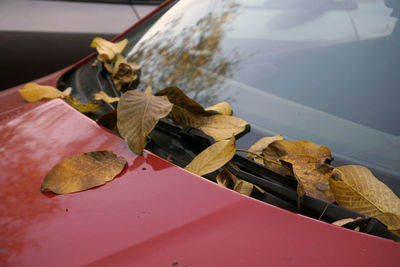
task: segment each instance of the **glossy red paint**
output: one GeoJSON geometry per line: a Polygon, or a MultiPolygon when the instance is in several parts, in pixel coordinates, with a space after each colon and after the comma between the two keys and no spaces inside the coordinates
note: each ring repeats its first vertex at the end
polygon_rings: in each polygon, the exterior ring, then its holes
{"type": "Polygon", "coordinates": [[[181,266],[275,266],[285,265],[304,266],[363,266],[398,266],[399,243],[344,229],[295,214],[238,194],[192,174],[147,152],[142,156],[134,155],[122,139],[68,106],[64,101],[57,99],[50,101],[23,105],[11,112],[3,112],[0,116],[0,166],[2,174],[0,181],[0,265],[41,266],[73,266],[89,264],[95,266],[172,266],[177,263],[181,266]],[[111,150],[119,156],[124,156],[128,162],[126,169],[119,177],[103,186],[79,193],[63,195],[43,194],[39,189],[45,175],[55,163],[74,154],[96,150],[111,150]]]}

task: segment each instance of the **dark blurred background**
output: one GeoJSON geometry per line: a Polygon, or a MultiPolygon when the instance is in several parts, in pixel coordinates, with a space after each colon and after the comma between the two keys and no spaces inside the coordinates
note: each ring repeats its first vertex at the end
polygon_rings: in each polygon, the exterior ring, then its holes
{"type": "Polygon", "coordinates": [[[0,79],[0,91],[44,76],[72,64],[93,52],[90,44],[93,38],[97,36],[110,40],[156,8],[163,1],[149,0],[90,0],[82,1],[72,0],[68,1],[6,0],[0,0],[0,54],[2,61],[0,79]]]}

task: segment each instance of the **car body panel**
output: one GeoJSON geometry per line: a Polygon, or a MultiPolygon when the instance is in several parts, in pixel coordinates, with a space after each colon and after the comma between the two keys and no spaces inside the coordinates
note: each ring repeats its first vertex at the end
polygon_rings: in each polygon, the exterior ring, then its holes
{"type": "MultiPolygon", "coordinates": [[[[133,154],[122,139],[75,110],[61,99],[25,104],[9,112],[2,112],[0,118],[1,167],[0,194],[1,253],[2,265],[41,266],[52,264],[59,266],[72,266],[90,264],[98,266],[106,265],[121,266],[127,265],[170,266],[177,263],[189,266],[255,266],[296,264],[301,265],[370,265],[394,266],[398,264],[399,243],[345,229],[299,215],[241,195],[188,172],[148,152],[141,156],[133,154]],[[64,195],[42,194],[39,189],[44,177],[54,164],[69,156],[96,150],[111,150],[119,156],[124,156],[128,163],[124,172],[114,180],[102,186],[82,192],[64,195]]],[[[7,98],[1,97],[0,103],[6,102],[7,98]]]]}
{"type": "MultiPolygon", "coordinates": [[[[125,142],[117,135],[100,126],[59,99],[27,104],[20,96],[18,92],[22,85],[0,92],[0,168],[2,173],[0,181],[0,265],[37,266],[75,266],[79,265],[110,266],[278,266],[286,265],[307,266],[313,265],[336,266],[398,266],[399,243],[335,226],[290,212],[228,190],[188,172],[146,151],[142,157],[131,152],[125,142]],[[44,194],[40,192],[40,186],[46,173],[59,161],[75,154],[95,150],[111,150],[119,156],[124,156],[128,163],[124,172],[112,181],[102,186],[82,192],[63,195],[44,194]]],[[[70,67],[35,81],[40,84],[56,86],[58,80],[66,71],[87,61],[92,55],[70,67]]]]}

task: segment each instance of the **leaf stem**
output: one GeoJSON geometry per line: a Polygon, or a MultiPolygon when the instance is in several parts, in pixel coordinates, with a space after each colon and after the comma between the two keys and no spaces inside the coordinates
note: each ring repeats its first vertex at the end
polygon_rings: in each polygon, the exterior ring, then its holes
{"type": "Polygon", "coordinates": [[[323,211],[318,219],[318,220],[322,220],[321,219],[326,211],[330,203],[327,203],[323,211]]]}

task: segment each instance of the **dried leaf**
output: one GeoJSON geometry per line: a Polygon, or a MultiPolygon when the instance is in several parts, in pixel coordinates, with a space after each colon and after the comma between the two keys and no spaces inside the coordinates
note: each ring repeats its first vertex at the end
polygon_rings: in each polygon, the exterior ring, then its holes
{"type": "Polygon", "coordinates": [[[255,161],[260,164],[264,164],[264,160],[262,158],[255,156],[258,155],[262,156],[263,153],[262,153],[264,149],[265,149],[273,142],[277,140],[283,140],[283,137],[280,135],[275,135],[277,136],[269,137],[263,137],[249,148],[248,151],[252,153],[246,153],[246,157],[255,161]]]}
{"type": "Polygon", "coordinates": [[[56,88],[51,86],[44,86],[34,83],[28,83],[24,85],[24,86],[19,92],[24,99],[29,102],[34,102],[38,101],[42,99],[51,99],[55,98],[64,97],[70,94],[70,90],[66,91],[67,92],[62,92],[56,88]]]}
{"type": "Polygon", "coordinates": [[[90,103],[82,103],[77,99],[70,96],[65,96],[65,99],[69,104],[70,105],[77,110],[83,113],[86,113],[94,111],[99,109],[103,107],[102,105],[94,103],[88,102],[90,103]]]}
{"type": "Polygon", "coordinates": [[[292,156],[301,155],[306,155],[318,159],[318,161],[322,163],[327,160],[331,160],[332,158],[330,149],[324,146],[318,145],[310,141],[295,141],[281,140],[277,140],[269,144],[267,148],[263,150],[263,155],[265,159],[264,164],[267,168],[273,171],[282,175],[292,175],[291,171],[281,165],[279,160],[283,157],[288,155],[292,156]]]}
{"type": "Polygon", "coordinates": [[[215,105],[205,108],[206,111],[214,111],[224,115],[232,115],[232,110],[230,104],[226,102],[220,102],[215,105]]]}
{"type": "Polygon", "coordinates": [[[347,218],[339,220],[332,222],[333,225],[342,226],[348,223],[357,221],[361,219],[365,219],[362,217],[358,217],[356,218],[347,218]]]}
{"type": "Polygon", "coordinates": [[[107,128],[113,131],[116,130],[117,130],[117,111],[115,110],[113,110],[105,114],[100,118],[98,119],[97,123],[102,126],[107,128]]]}
{"type": "MultiPolygon", "coordinates": [[[[343,226],[349,223],[365,219],[366,218],[360,217],[356,217],[358,218],[347,218],[335,221],[336,222],[332,222],[333,225],[342,226],[343,226]]],[[[360,227],[358,226],[353,230],[355,231],[359,231],[360,229],[360,227]]]]}
{"type": "Polygon", "coordinates": [[[170,112],[173,106],[165,96],[150,96],[140,91],[128,91],[122,95],[117,107],[117,127],[121,135],[128,144],[131,150],[137,154],[142,154],[146,143],[146,136],[152,131],[159,119],[166,117],[170,112]]]}
{"type": "Polygon", "coordinates": [[[343,207],[351,209],[370,217],[375,217],[389,227],[387,229],[396,231],[400,230],[400,199],[383,183],[378,180],[371,172],[368,168],[356,165],[346,165],[334,169],[332,177],[330,179],[330,187],[334,195],[336,202],[343,207]]]}
{"type": "Polygon", "coordinates": [[[112,69],[112,75],[114,83],[119,91],[122,87],[125,84],[129,84],[138,81],[140,76],[140,66],[136,64],[127,62],[123,57],[122,55],[118,54],[117,54],[115,58],[115,63],[113,68],[112,69]]]}
{"type": "Polygon", "coordinates": [[[184,126],[189,126],[197,128],[201,130],[208,135],[212,136],[216,141],[223,140],[229,138],[233,135],[235,136],[245,131],[248,126],[248,123],[242,119],[233,116],[221,115],[204,116],[195,114],[189,111],[178,106],[174,105],[174,106],[169,116],[178,124],[184,126]]]}
{"type": "Polygon", "coordinates": [[[121,99],[118,97],[111,97],[104,92],[105,91],[100,91],[99,93],[95,93],[94,95],[94,99],[97,100],[101,100],[108,103],[118,102],[121,99]]]}
{"type": "Polygon", "coordinates": [[[216,177],[217,184],[221,185],[223,187],[228,187],[229,182],[231,179],[231,175],[232,175],[225,167],[216,177]]]}
{"type": "Polygon", "coordinates": [[[260,192],[263,193],[265,192],[261,188],[241,179],[238,178],[229,171],[229,170],[225,168],[216,176],[217,183],[224,187],[227,187],[230,181],[232,181],[234,185],[233,190],[240,193],[245,195],[250,196],[254,189],[254,188],[260,192]]]}
{"type": "Polygon", "coordinates": [[[109,181],[113,180],[116,176],[122,172],[126,164],[126,160],[122,157],[118,157],[110,151],[96,151],[75,155],[69,158],[63,160],[55,165],[47,174],[43,182],[40,190],[43,192],[52,192],[58,194],[64,194],[82,191],[104,184],[109,181]]]}
{"type": "Polygon", "coordinates": [[[185,167],[185,169],[200,176],[210,173],[220,168],[224,165],[230,160],[232,159],[235,154],[236,150],[235,145],[235,137],[230,138],[232,139],[219,141],[213,144],[204,150],[194,158],[190,164],[185,167]]]}
{"type": "Polygon", "coordinates": [[[121,53],[125,48],[128,44],[128,40],[126,39],[116,43],[110,42],[104,39],[99,37],[95,37],[91,43],[91,47],[96,48],[96,49],[98,53],[98,59],[103,62],[109,62],[113,60],[116,55],[121,53]]]}
{"type": "Polygon", "coordinates": [[[271,159],[278,159],[283,156],[290,155],[306,155],[311,156],[317,159],[321,162],[325,162],[327,160],[332,160],[331,152],[329,148],[325,146],[318,145],[310,141],[296,141],[282,140],[278,140],[271,143],[263,152],[264,156],[265,156],[271,159]]]}
{"type": "Polygon", "coordinates": [[[298,187],[302,187],[297,191],[300,192],[299,196],[302,197],[304,193],[310,196],[330,202],[334,201],[333,195],[329,187],[329,179],[332,174],[333,167],[325,163],[322,163],[317,159],[311,156],[305,155],[288,155],[280,158],[283,165],[289,167],[293,173],[294,176],[298,182],[298,187]]]}
{"type": "Polygon", "coordinates": [[[187,96],[186,95],[182,90],[176,87],[168,87],[156,93],[155,95],[158,96],[164,95],[168,97],[168,99],[171,103],[197,115],[199,115],[210,116],[211,114],[206,111],[205,110],[201,105],[187,96]]]}

